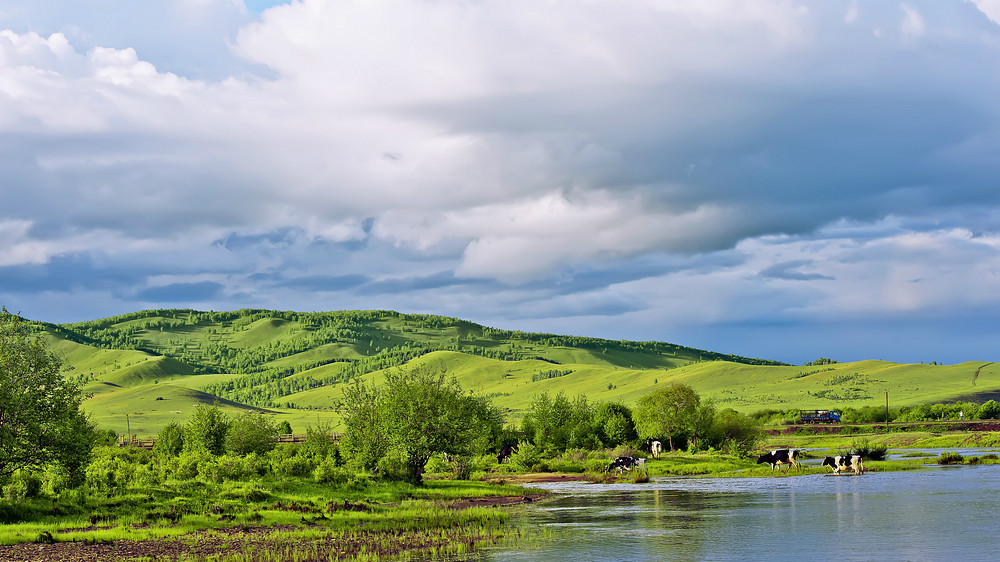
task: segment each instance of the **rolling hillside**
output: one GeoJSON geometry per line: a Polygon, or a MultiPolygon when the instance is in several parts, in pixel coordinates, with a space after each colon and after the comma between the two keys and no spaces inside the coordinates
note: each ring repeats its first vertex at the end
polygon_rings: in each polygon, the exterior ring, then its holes
{"type": "Polygon", "coordinates": [[[961,400],[982,401],[1000,396],[1000,365],[981,361],[950,365],[898,364],[876,361],[802,367],[655,342],[634,342],[496,330],[459,319],[381,311],[354,311],[311,313],[258,310],[203,312],[191,310],[151,310],[81,323],[60,325],[31,323],[66,361],[70,375],[84,381],[91,396],[84,405],[98,423],[117,430],[150,435],[172,420],[185,421],[196,404],[218,403],[230,412],[249,408],[269,410],[289,421],[297,432],[321,421],[338,421],[333,406],[346,382],[357,376],[379,380],[382,370],[418,366],[447,369],[467,390],[488,395],[516,421],[539,393],[585,394],[591,402],[620,401],[630,404],[658,386],[679,380],[720,405],[745,412],[767,409],[828,408],[885,404],[886,392],[892,406],[961,400]]]}

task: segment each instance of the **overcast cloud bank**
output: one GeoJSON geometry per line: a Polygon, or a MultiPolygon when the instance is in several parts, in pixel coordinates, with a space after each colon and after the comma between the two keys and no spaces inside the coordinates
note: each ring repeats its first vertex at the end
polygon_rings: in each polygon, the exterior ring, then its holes
{"type": "Polygon", "coordinates": [[[151,307],[333,309],[381,308],[450,315],[500,327],[675,343],[795,362],[826,357],[910,361],[992,360],[997,339],[1000,201],[1000,7],[995,1],[857,2],[592,0],[446,2],[305,0],[271,7],[231,0],[180,0],[164,3],[46,1],[0,5],[0,302],[33,318],[57,322],[83,320],[151,307]]]}

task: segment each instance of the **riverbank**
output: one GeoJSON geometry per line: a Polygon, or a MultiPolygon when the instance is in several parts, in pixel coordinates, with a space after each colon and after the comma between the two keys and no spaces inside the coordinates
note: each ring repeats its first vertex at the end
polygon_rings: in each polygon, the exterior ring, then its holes
{"type": "Polygon", "coordinates": [[[995,430],[968,424],[962,429],[923,424],[906,428],[878,426],[848,427],[826,426],[802,428],[801,426],[770,431],[766,442],[768,447],[775,448],[791,447],[796,448],[816,448],[843,449],[860,440],[865,440],[875,445],[896,449],[917,448],[962,448],[1000,448],[1000,426],[995,430]]]}
{"type": "Polygon", "coordinates": [[[0,515],[6,523],[0,527],[0,561],[149,559],[164,560],[258,560],[373,559],[413,552],[460,554],[478,546],[498,543],[519,532],[509,526],[510,514],[504,507],[537,501],[544,493],[521,486],[497,483],[443,480],[426,482],[425,486],[372,482],[343,485],[325,485],[301,479],[281,480],[264,478],[250,483],[171,482],[157,488],[114,495],[92,494],[73,503],[64,497],[47,497],[0,503],[0,515]]]}

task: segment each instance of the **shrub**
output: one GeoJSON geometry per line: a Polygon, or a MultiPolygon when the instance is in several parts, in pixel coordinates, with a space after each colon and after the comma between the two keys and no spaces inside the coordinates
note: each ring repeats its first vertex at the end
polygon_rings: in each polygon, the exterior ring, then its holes
{"type": "Polygon", "coordinates": [[[961,454],[953,452],[943,452],[939,457],[938,464],[944,465],[957,464],[961,464],[964,462],[964,458],[961,454]]]}
{"type": "Polygon", "coordinates": [[[274,474],[278,476],[287,477],[305,477],[312,474],[318,463],[307,457],[299,455],[295,455],[287,458],[272,459],[271,467],[274,474]]]}
{"type": "Polygon", "coordinates": [[[24,499],[39,498],[42,488],[42,479],[31,469],[20,469],[15,471],[10,479],[10,484],[4,487],[4,496],[16,502],[24,499]]]}
{"type": "Polygon", "coordinates": [[[518,445],[518,450],[512,453],[509,459],[509,463],[517,469],[523,471],[529,471],[539,463],[541,459],[541,453],[538,448],[529,442],[520,442],[518,445]]]}
{"type": "Polygon", "coordinates": [[[853,442],[849,453],[853,455],[859,455],[865,459],[877,461],[881,461],[885,459],[888,447],[884,445],[874,445],[867,439],[860,439],[853,442]]]}
{"type": "Polygon", "coordinates": [[[265,501],[271,498],[271,494],[257,483],[252,482],[250,483],[242,483],[238,484],[230,483],[223,484],[220,496],[226,499],[238,500],[245,502],[260,502],[265,501]]]}
{"type": "Polygon", "coordinates": [[[197,450],[193,451],[184,451],[180,456],[173,476],[177,479],[182,480],[188,480],[197,478],[200,472],[199,466],[207,461],[211,459],[211,454],[203,450],[197,450]]]}

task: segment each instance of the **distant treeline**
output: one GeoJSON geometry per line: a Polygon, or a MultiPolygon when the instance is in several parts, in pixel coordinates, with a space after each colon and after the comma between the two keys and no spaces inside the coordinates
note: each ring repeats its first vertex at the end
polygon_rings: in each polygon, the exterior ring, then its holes
{"type": "MultiPolygon", "coordinates": [[[[1000,419],[1000,404],[992,399],[980,404],[972,402],[940,403],[898,407],[889,409],[889,422],[953,421],[972,420],[987,420],[1000,419]]],[[[886,423],[886,408],[881,406],[865,406],[860,408],[829,408],[841,412],[841,421],[845,423],[886,423]]],[[[793,423],[799,420],[799,410],[781,410],[769,409],[755,412],[749,416],[761,422],[773,424],[782,423],[793,423]]]]}

